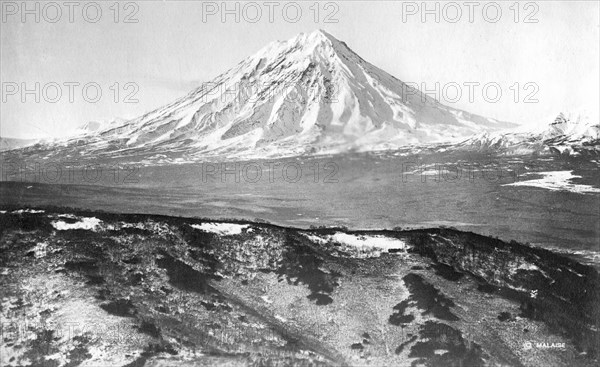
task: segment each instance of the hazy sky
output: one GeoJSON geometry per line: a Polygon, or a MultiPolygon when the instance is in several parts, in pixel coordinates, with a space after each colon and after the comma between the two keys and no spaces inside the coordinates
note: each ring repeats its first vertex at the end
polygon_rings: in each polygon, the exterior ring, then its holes
{"type": "MultiPolygon", "coordinates": [[[[269,18],[269,5],[262,1],[250,4],[239,2],[239,23],[231,13],[222,23],[222,2],[178,1],[151,1],[121,2],[116,8],[113,1],[81,2],[72,8],[61,1],[56,1],[62,14],[45,2],[29,1],[24,23],[21,2],[2,1],[0,74],[2,82],[2,100],[0,106],[0,135],[4,137],[31,137],[62,136],[87,121],[117,117],[132,118],[171,101],[228,69],[272,41],[288,39],[299,33],[322,28],[347,44],[366,60],[406,82],[418,83],[430,91],[439,83],[441,102],[479,114],[524,124],[536,123],[565,110],[585,109],[593,117],[598,117],[599,97],[599,3],[595,1],[556,1],[522,2],[515,7],[513,2],[479,3],[472,10],[461,1],[450,4],[439,1],[439,23],[435,21],[435,2],[428,2],[428,8],[434,11],[422,21],[421,2],[364,1],[332,2],[273,2],[272,23],[269,18]],[[34,92],[23,95],[23,87],[35,91],[35,83],[39,83],[39,104],[34,92]],[[468,88],[464,83],[479,83],[473,90],[473,101],[469,101],[468,88]],[[456,85],[461,86],[462,97],[456,102],[456,85]],[[137,103],[123,103],[131,92],[137,103]],[[498,85],[502,93],[497,102],[493,102],[498,85]],[[39,23],[35,18],[35,3],[39,6],[39,23]],[[487,84],[492,87],[484,97],[483,86],[487,84]],[[101,89],[102,97],[95,97],[97,86],[101,89]],[[84,100],[83,86],[89,83],[88,87],[84,100]],[[124,23],[127,18],[138,23],[124,23]],[[57,96],[57,84],[62,90],[57,96]]],[[[235,13],[235,1],[226,6],[235,13]]]]}

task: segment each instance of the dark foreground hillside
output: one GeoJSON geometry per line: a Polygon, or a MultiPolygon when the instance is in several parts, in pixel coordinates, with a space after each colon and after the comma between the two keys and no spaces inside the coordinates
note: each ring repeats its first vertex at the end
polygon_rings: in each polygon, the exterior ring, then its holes
{"type": "Polygon", "coordinates": [[[450,229],[348,232],[340,229],[299,230],[260,223],[228,223],[160,216],[82,212],[53,208],[42,210],[6,208],[0,212],[0,315],[2,323],[0,366],[328,366],[472,366],[495,365],[524,366],[597,366],[599,303],[599,280],[597,270],[548,251],[450,229]]]}

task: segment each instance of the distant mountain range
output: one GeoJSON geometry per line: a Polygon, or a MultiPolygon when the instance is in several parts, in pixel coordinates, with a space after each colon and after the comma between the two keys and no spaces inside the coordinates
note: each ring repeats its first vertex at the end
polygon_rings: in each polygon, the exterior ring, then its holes
{"type": "Polygon", "coordinates": [[[517,131],[501,133],[484,133],[476,135],[454,146],[458,149],[484,151],[493,151],[499,153],[516,154],[547,153],[565,155],[600,155],[600,124],[593,122],[575,114],[567,115],[560,113],[555,120],[546,125],[535,128],[528,131],[517,131]]]}
{"type": "Polygon", "coordinates": [[[174,102],[132,120],[107,123],[88,123],[72,138],[58,142],[41,143],[23,152],[49,156],[140,157],[153,162],[195,161],[211,157],[234,158],[257,158],[396,149],[400,147],[452,143],[458,149],[505,149],[520,151],[521,144],[531,151],[548,144],[560,151],[564,147],[591,142],[589,136],[598,131],[597,127],[570,129],[575,122],[568,120],[553,125],[551,132],[531,133],[505,133],[518,125],[480,116],[446,106],[418,91],[361,58],[344,43],[321,29],[309,34],[301,34],[289,40],[273,42],[226,72],[174,102]]]}

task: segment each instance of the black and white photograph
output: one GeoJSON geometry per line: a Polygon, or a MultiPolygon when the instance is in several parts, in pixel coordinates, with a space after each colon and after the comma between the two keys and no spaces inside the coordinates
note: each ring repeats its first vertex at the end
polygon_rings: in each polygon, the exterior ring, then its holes
{"type": "Polygon", "coordinates": [[[369,0],[226,1],[178,0],[0,0],[0,367],[231,367],[235,366],[584,367],[600,366],[600,0],[419,1],[369,0]]]}

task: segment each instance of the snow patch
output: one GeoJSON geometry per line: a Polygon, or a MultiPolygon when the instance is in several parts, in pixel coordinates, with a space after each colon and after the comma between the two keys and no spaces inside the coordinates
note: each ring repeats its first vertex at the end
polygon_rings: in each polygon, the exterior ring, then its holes
{"type": "Polygon", "coordinates": [[[274,301],[270,300],[268,296],[264,295],[260,297],[263,301],[269,304],[272,304],[273,302],[274,301]]]}
{"type": "Polygon", "coordinates": [[[26,213],[33,214],[44,213],[44,210],[23,209],[22,209],[14,211],[13,210],[12,214],[21,214],[26,213]]]}
{"type": "Polygon", "coordinates": [[[518,182],[502,185],[505,186],[526,186],[542,188],[554,191],[567,191],[577,193],[600,193],[600,189],[588,185],[576,184],[571,183],[570,180],[577,178],[581,178],[581,176],[573,175],[572,171],[551,171],[547,172],[527,173],[530,174],[537,174],[545,176],[540,179],[536,179],[518,182]]]}
{"type": "Polygon", "coordinates": [[[60,218],[77,219],[77,217],[75,215],[71,214],[59,214],[58,217],[60,218]]]}
{"type": "Polygon", "coordinates": [[[199,225],[197,224],[192,224],[191,227],[197,229],[207,232],[214,233],[222,235],[234,235],[241,234],[243,229],[249,228],[249,225],[244,225],[228,223],[203,223],[199,225]]]}
{"type": "Polygon", "coordinates": [[[358,249],[371,249],[388,250],[392,249],[396,250],[400,249],[405,250],[407,247],[406,243],[402,240],[395,238],[378,235],[353,235],[340,232],[338,232],[333,235],[320,236],[309,234],[305,234],[305,236],[315,243],[325,244],[329,242],[334,242],[346,246],[358,249]]]}
{"type": "Polygon", "coordinates": [[[89,218],[81,218],[80,222],[71,223],[67,223],[63,221],[58,221],[52,222],[52,226],[57,230],[71,230],[76,229],[93,230],[97,228],[102,221],[94,217],[89,218]]]}
{"type": "Polygon", "coordinates": [[[534,271],[542,271],[536,265],[529,263],[522,263],[515,269],[519,270],[534,271]]]}
{"type": "Polygon", "coordinates": [[[329,237],[331,240],[343,244],[350,246],[361,247],[378,248],[387,250],[394,249],[406,249],[406,243],[399,239],[382,236],[353,235],[339,232],[329,237]]]}

